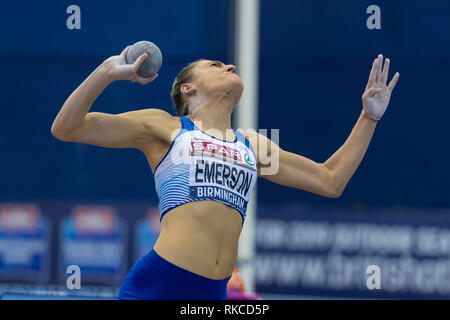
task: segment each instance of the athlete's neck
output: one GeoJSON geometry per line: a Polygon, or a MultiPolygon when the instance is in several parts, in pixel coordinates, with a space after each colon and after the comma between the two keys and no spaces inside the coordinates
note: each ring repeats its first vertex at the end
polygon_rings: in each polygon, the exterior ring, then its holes
{"type": "Polygon", "coordinates": [[[198,99],[201,97],[192,97],[195,99],[191,99],[189,108],[190,112],[188,118],[196,124],[202,131],[217,130],[221,132],[225,138],[226,131],[231,131],[231,114],[236,104],[234,99],[230,99],[231,97],[223,96],[219,96],[215,98],[205,99],[198,99]]]}

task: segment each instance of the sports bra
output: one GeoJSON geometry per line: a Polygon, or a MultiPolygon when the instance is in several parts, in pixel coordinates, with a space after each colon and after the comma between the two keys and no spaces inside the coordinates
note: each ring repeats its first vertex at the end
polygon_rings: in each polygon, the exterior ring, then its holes
{"type": "Polygon", "coordinates": [[[183,204],[195,201],[210,200],[221,202],[237,210],[240,214],[244,223],[248,202],[257,178],[256,155],[249,141],[238,130],[232,129],[236,137],[234,141],[227,141],[216,138],[200,130],[188,117],[180,117],[181,129],[173,141],[168,151],[155,169],[154,175],[155,179],[155,186],[159,201],[160,221],[168,211],[183,204]]]}

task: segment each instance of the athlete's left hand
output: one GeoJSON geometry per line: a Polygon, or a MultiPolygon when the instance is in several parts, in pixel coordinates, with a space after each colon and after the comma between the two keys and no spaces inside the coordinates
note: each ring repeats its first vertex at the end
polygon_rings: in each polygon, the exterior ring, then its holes
{"type": "Polygon", "coordinates": [[[386,85],[387,82],[390,60],[386,59],[383,68],[383,57],[381,54],[374,60],[367,85],[364,93],[362,97],[364,114],[368,117],[374,120],[380,120],[388,106],[391,94],[399,78],[399,72],[396,73],[388,85],[386,85]]]}

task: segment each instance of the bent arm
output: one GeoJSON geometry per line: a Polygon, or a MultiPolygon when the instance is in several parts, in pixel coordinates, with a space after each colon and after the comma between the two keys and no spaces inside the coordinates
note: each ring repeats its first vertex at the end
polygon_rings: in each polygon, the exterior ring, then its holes
{"type": "Polygon", "coordinates": [[[64,141],[78,142],[90,144],[98,146],[116,148],[134,148],[141,149],[148,143],[158,138],[161,133],[160,127],[167,119],[172,118],[167,112],[157,109],[146,109],[118,114],[111,114],[96,112],[89,112],[92,105],[97,98],[110,83],[117,79],[111,71],[112,65],[106,61],[99,66],[69,97],[65,102],[54,121],[51,130],[52,134],[58,139],[64,141]]]}
{"type": "MultiPolygon", "coordinates": [[[[383,67],[383,57],[381,53],[373,62],[366,89],[362,97],[363,105],[363,110],[347,141],[324,163],[318,163],[292,153],[282,150],[272,142],[260,134],[257,140],[266,140],[266,145],[272,146],[272,151],[268,151],[271,162],[278,159],[278,169],[275,174],[262,176],[273,182],[330,197],[339,197],[359,165],[365,154],[374,132],[377,122],[383,115],[388,105],[391,94],[399,78],[398,71],[387,86],[387,81],[390,62],[387,58],[383,67]],[[278,152],[279,156],[270,155],[274,151],[278,152]]],[[[260,156],[264,154],[264,147],[262,151],[258,149],[258,159],[263,163],[269,163],[260,156]]],[[[260,164],[261,172],[265,166],[260,164]]]]}
{"type": "Polygon", "coordinates": [[[90,74],[88,78],[84,80],[82,84],[73,92],[65,102],[56,117],[51,128],[51,133],[57,138],[64,141],[68,140],[73,131],[81,127],[93,103],[103,91],[113,80],[109,72],[111,68],[103,62],[95,71],[90,74]]]}
{"type": "Polygon", "coordinates": [[[170,134],[166,133],[167,124],[173,117],[165,111],[158,109],[143,109],[119,114],[111,114],[96,112],[91,112],[86,115],[81,125],[74,129],[60,140],[67,141],[84,143],[103,147],[116,148],[134,148],[143,150],[150,144],[158,140],[167,140],[170,134]]]}

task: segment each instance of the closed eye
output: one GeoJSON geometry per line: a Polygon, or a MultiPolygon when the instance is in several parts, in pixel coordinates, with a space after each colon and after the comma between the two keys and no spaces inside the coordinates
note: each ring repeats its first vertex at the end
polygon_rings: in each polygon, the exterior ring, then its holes
{"type": "Polygon", "coordinates": [[[216,61],[216,62],[211,63],[210,66],[214,66],[221,67],[221,63],[216,61]]]}

